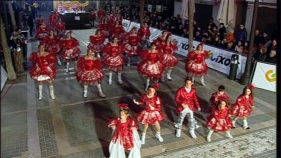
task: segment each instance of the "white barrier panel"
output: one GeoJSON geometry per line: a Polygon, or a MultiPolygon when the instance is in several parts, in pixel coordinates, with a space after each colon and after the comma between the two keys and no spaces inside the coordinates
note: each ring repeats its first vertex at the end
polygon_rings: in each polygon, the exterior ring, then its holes
{"type": "MultiPolygon", "coordinates": [[[[204,45],[204,50],[210,50],[211,54],[210,53],[210,58],[206,60],[206,62],[209,68],[211,68],[228,75],[230,70],[231,56],[236,53],[231,52],[221,49],[206,45],[204,45]]],[[[178,51],[175,53],[185,56],[187,56],[188,52],[188,47],[189,47],[188,43],[188,39],[180,36],[174,35],[172,35],[173,40],[175,39],[176,42],[178,47],[178,51]]],[[[237,54],[239,57],[238,63],[239,61],[239,63],[237,71],[236,78],[240,79],[244,71],[246,64],[247,57],[237,54]]],[[[150,28],[151,34],[149,41],[151,42],[156,38],[162,34],[162,30],[159,30],[154,28],[150,28]]],[[[138,29],[140,28],[140,24],[135,22],[131,22],[129,27],[129,31],[132,27],[136,27],[138,29]]],[[[199,43],[198,41],[193,41],[193,49],[195,49],[199,43]]]]}
{"type": "Polygon", "coordinates": [[[1,66],[1,92],[6,82],[7,78],[7,74],[4,68],[1,66]]]}
{"type": "Polygon", "coordinates": [[[253,83],[255,86],[255,87],[271,91],[276,92],[276,83],[277,79],[276,72],[276,65],[267,64],[265,63],[257,62],[254,74],[252,81],[252,85],[253,83]]]}
{"type": "Polygon", "coordinates": [[[140,27],[140,24],[135,22],[130,22],[130,27],[129,25],[128,31],[130,31],[134,26],[136,29],[136,31],[138,31],[140,27]]]}
{"type": "Polygon", "coordinates": [[[131,30],[128,30],[128,29],[130,25],[131,21],[123,19],[122,22],[122,26],[123,26],[125,31],[127,32],[131,30]]]}

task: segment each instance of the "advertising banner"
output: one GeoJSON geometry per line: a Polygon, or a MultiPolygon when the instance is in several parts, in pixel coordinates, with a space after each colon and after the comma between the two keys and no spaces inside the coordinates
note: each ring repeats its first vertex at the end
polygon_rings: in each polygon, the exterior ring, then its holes
{"type": "Polygon", "coordinates": [[[253,83],[255,87],[271,91],[276,92],[276,83],[277,79],[276,72],[276,65],[267,64],[265,63],[258,62],[257,61],[256,66],[252,80],[252,85],[253,83]]]}
{"type": "Polygon", "coordinates": [[[7,78],[7,74],[4,68],[1,66],[1,92],[6,82],[7,78]]]}
{"type": "Polygon", "coordinates": [[[131,21],[127,20],[122,20],[122,25],[125,31],[127,32],[131,31],[129,30],[128,29],[130,25],[131,21]]]}
{"type": "MultiPolygon", "coordinates": [[[[208,67],[228,75],[230,70],[231,58],[232,54],[236,54],[236,53],[221,49],[207,45],[204,45],[204,50],[210,51],[210,58],[205,60],[208,66],[208,67]]],[[[188,49],[189,47],[188,43],[188,39],[180,36],[174,35],[172,35],[172,39],[176,42],[178,47],[178,51],[176,51],[176,53],[186,57],[188,53],[188,49]]],[[[238,66],[236,78],[240,79],[244,71],[246,64],[247,57],[237,54],[239,57],[238,62],[238,66]]],[[[149,39],[150,43],[151,42],[162,34],[162,30],[159,30],[155,28],[150,28],[151,35],[149,39]]],[[[130,22],[129,31],[132,27],[136,27],[138,29],[140,28],[140,24],[135,22],[130,22]]],[[[193,41],[193,50],[195,50],[197,46],[200,42],[196,41],[193,41]]]]}

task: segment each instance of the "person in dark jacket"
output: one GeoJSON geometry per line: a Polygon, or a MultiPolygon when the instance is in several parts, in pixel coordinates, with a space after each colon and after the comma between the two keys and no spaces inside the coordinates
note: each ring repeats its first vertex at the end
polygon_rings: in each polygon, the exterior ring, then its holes
{"type": "Polygon", "coordinates": [[[266,57],[265,62],[276,64],[277,59],[276,56],[276,51],[274,50],[270,50],[272,51],[268,54],[270,55],[266,57]]]}
{"type": "Polygon", "coordinates": [[[219,34],[220,40],[223,40],[225,36],[225,35],[227,32],[226,31],[226,27],[225,29],[224,23],[220,23],[220,25],[218,26],[220,26],[219,30],[219,34]]]}
{"type": "Polygon", "coordinates": [[[30,37],[33,37],[32,30],[33,32],[34,24],[34,18],[32,14],[29,14],[28,18],[27,23],[29,27],[29,31],[30,37]]]}
{"type": "Polygon", "coordinates": [[[244,26],[244,24],[243,26],[241,23],[240,28],[238,32],[236,37],[236,41],[241,41],[245,42],[247,39],[247,32],[244,26]]]}

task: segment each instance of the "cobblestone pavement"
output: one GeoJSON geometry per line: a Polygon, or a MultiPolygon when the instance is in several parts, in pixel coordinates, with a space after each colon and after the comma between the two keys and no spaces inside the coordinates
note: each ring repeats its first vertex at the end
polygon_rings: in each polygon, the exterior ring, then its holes
{"type": "MultiPolygon", "coordinates": [[[[108,71],[104,70],[105,76],[101,86],[107,98],[100,98],[97,93],[96,87],[89,86],[88,98],[83,98],[83,88],[77,83],[73,68],[69,73],[65,73],[65,67],[57,65],[58,69],[56,78],[54,81],[56,100],[50,100],[48,85],[44,85],[43,100],[38,101],[38,92],[37,83],[30,78],[28,72],[21,74],[27,76],[25,82],[14,84],[6,84],[1,94],[1,133],[2,137],[1,148],[1,157],[6,158],[27,158],[31,157],[64,158],[103,158],[109,156],[108,149],[111,134],[111,130],[107,128],[107,121],[111,118],[118,117],[117,103],[128,103],[131,110],[131,115],[134,116],[143,108],[132,103],[132,99],[138,99],[144,90],[144,85],[137,72],[136,67],[136,63],[132,63],[130,67],[124,67],[124,72],[122,76],[124,83],[121,85],[117,84],[117,75],[113,75],[113,85],[108,85],[108,71]]],[[[226,93],[230,96],[232,103],[240,93],[244,86],[239,84],[237,81],[228,80],[226,75],[210,69],[205,78],[206,86],[203,86],[196,80],[194,84],[202,110],[195,113],[195,117],[201,127],[196,132],[198,139],[192,139],[187,131],[186,122],[180,139],[174,136],[174,128],[170,125],[177,117],[174,111],[176,106],[173,100],[176,90],[183,85],[183,81],[186,76],[184,68],[185,57],[178,56],[180,61],[177,67],[174,68],[172,73],[173,81],[169,81],[160,84],[159,96],[163,99],[163,105],[162,110],[166,117],[161,126],[162,127],[161,134],[165,140],[161,144],[154,136],[154,128],[149,128],[147,134],[146,144],[142,146],[142,156],[154,158],[175,157],[262,157],[273,157],[276,153],[276,93],[271,92],[260,89],[254,89],[255,97],[254,101],[256,108],[252,113],[248,120],[251,130],[244,130],[242,127],[242,120],[238,120],[236,126],[238,128],[231,130],[234,139],[228,139],[221,133],[213,133],[211,143],[206,142],[207,129],[205,125],[206,117],[209,113],[209,98],[221,83],[226,86],[226,93]]],[[[96,29],[87,29],[83,30],[73,30],[72,36],[79,40],[82,53],[85,54],[88,43],[89,35],[94,33],[96,29]]],[[[38,41],[31,39],[28,45],[28,54],[37,50],[38,41]]],[[[27,66],[31,66],[30,62],[27,66]]]]}
{"type": "Polygon", "coordinates": [[[186,149],[182,149],[179,151],[167,153],[168,154],[164,153],[158,156],[152,156],[155,158],[176,158],[174,157],[181,158],[206,158],[210,157],[223,158],[253,157],[258,158],[266,157],[267,158],[272,158],[276,157],[276,128],[270,128],[260,131],[256,132],[252,132],[248,134],[235,137],[231,139],[225,139],[209,143],[186,149]]]}

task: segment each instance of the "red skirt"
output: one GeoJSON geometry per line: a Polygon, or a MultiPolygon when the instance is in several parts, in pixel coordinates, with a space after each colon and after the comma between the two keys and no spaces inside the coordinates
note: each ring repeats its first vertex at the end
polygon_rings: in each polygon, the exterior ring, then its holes
{"type": "Polygon", "coordinates": [[[164,54],[161,58],[160,60],[162,64],[166,66],[167,67],[174,67],[178,64],[178,60],[174,55],[170,54],[164,54]]]}
{"type": "Polygon", "coordinates": [[[42,81],[53,80],[56,76],[56,72],[57,68],[54,66],[52,66],[40,67],[36,65],[34,66],[30,69],[30,74],[31,78],[37,81],[42,81]]]}
{"type": "Polygon", "coordinates": [[[63,49],[61,52],[61,56],[64,62],[68,59],[76,59],[79,55],[81,52],[79,48],[77,47],[75,47],[71,49],[63,49]]]}
{"type": "Polygon", "coordinates": [[[53,45],[51,45],[46,48],[46,51],[50,53],[58,53],[60,49],[59,45],[57,44],[53,45]]]}
{"type": "Polygon", "coordinates": [[[159,61],[157,62],[152,64],[148,64],[148,62],[146,61],[142,61],[138,66],[138,72],[143,76],[155,79],[160,79],[163,73],[164,69],[165,68],[163,64],[162,65],[159,61]]]}
{"type": "Polygon", "coordinates": [[[106,68],[110,70],[108,71],[113,71],[115,72],[119,71],[123,71],[124,59],[120,56],[122,55],[119,55],[115,57],[108,55],[106,55],[102,57],[102,60],[104,64],[105,69],[106,68]]]}
{"type": "Polygon", "coordinates": [[[137,46],[133,46],[129,44],[125,44],[125,50],[124,51],[127,56],[131,57],[136,56],[140,53],[141,49],[137,44],[137,46]]]}
{"type": "Polygon", "coordinates": [[[48,33],[38,33],[37,35],[36,33],[36,37],[38,40],[42,40],[48,36],[48,33]]]}
{"type": "Polygon", "coordinates": [[[231,113],[234,117],[238,117],[243,118],[241,117],[246,117],[250,116],[251,112],[251,108],[247,105],[240,106],[236,104],[232,104],[234,105],[231,105],[231,113]]]}
{"type": "Polygon", "coordinates": [[[141,125],[142,124],[154,125],[158,123],[160,124],[164,119],[165,118],[163,113],[160,111],[156,111],[148,112],[145,110],[141,111],[138,115],[137,113],[137,120],[140,121],[141,125]]]}
{"type": "Polygon", "coordinates": [[[104,50],[105,45],[103,44],[95,44],[91,43],[88,45],[88,49],[89,48],[94,52],[98,52],[98,53],[102,52],[103,48],[104,50]]]}
{"type": "Polygon", "coordinates": [[[185,66],[187,73],[188,76],[193,77],[198,77],[205,76],[207,72],[208,68],[207,64],[204,62],[200,63],[196,63],[194,60],[190,60],[188,61],[187,61],[185,66]]]}
{"type": "Polygon", "coordinates": [[[90,70],[78,71],[76,74],[76,78],[79,83],[84,84],[97,84],[101,82],[103,78],[103,76],[104,76],[102,72],[96,69],[92,69],[94,70],[90,70]]]}
{"type": "Polygon", "coordinates": [[[215,117],[214,117],[211,115],[207,117],[207,125],[210,129],[215,131],[218,132],[224,132],[230,130],[233,126],[233,125],[230,118],[228,117],[222,119],[216,120],[215,117]]]}

